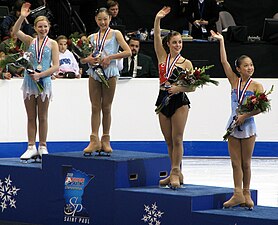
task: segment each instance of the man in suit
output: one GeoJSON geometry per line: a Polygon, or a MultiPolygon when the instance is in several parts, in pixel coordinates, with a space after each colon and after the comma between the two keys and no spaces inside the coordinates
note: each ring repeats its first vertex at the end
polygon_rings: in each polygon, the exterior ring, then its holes
{"type": "Polygon", "coordinates": [[[123,65],[123,69],[121,72],[121,77],[127,77],[146,78],[154,78],[158,77],[158,72],[156,67],[155,67],[151,57],[143,54],[139,53],[140,45],[140,41],[139,39],[135,37],[131,37],[128,42],[130,48],[132,53],[132,57],[124,58],[123,65]]]}

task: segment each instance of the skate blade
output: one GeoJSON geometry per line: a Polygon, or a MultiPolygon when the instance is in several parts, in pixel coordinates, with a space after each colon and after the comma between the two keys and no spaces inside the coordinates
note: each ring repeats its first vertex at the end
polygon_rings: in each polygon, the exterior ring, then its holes
{"type": "Polygon", "coordinates": [[[111,155],[111,153],[108,153],[102,150],[96,152],[98,153],[98,154],[94,156],[101,157],[110,157],[111,155]]]}
{"type": "Polygon", "coordinates": [[[84,152],[83,150],[83,156],[88,157],[93,156],[93,154],[94,152],[98,152],[98,150],[94,150],[96,151],[89,152],[84,152]]]}
{"type": "Polygon", "coordinates": [[[41,163],[41,159],[40,156],[34,156],[30,158],[24,158],[20,159],[21,162],[26,164],[31,163],[41,163]]]}
{"type": "Polygon", "coordinates": [[[173,186],[170,184],[166,185],[171,189],[173,190],[177,190],[181,188],[183,186],[179,185],[181,186],[173,186]]]}

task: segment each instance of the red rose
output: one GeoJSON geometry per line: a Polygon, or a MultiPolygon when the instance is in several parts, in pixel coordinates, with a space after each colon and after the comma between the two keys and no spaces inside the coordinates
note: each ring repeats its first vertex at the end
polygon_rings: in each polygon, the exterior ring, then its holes
{"type": "Polygon", "coordinates": [[[72,45],[72,40],[68,39],[67,41],[67,45],[70,46],[72,45]]]}
{"type": "Polygon", "coordinates": [[[84,42],[80,39],[79,41],[78,39],[77,46],[82,47],[83,43],[84,42]]]}
{"type": "Polygon", "coordinates": [[[195,70],[194,73],[193,73],[196,78],[196,79],[200,79],[200,77],[201,71],[199,70],[195,70]]]}
{"type": "Polygon", "coordinates": [[[263,92],[259,97],[259,99],[267,102],[268,101],[267,97],[263,92]]]}

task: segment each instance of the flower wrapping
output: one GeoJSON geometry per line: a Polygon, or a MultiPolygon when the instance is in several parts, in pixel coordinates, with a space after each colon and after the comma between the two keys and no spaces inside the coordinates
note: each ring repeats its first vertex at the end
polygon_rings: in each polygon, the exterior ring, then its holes
{"type": "Polygon", "coordinates": [[[103,84],[108,88],[109,88],[109,84],[107,80],[107,78],[103,69],[102,66],[98,65],[97,65],[94,67],[93,68],[94,71],[100,79],[103,84]]]}

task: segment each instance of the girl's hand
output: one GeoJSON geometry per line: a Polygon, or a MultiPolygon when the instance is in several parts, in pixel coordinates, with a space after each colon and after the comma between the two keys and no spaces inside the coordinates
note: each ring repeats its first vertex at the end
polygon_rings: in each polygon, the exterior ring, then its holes
{"type": "Polygon", "coordinates": [[[89,55],[89,56],[83,59],[82,58],[82,63],[88,63],[93,66],[94,66],[98,65],[101,61],[101,60],[100,56],[94,57],[91,55],[89,55]]]}
{"type": "Polygon", "coordinates": [[[30,10],[31,4],[28,2],[27,2],[23,4],[21,8],[21,16],[26,17],[30,14],[30,10]]]}
{"type": "Polygon", "coordinates": [[[165,6],[157,13],[156,17],[159,18],[163,18],[168,14],[170,13],[171,9],[170,7],[166,6],[165,6]]]}
{"type": "Polygon", "coordinates": [[[40,73],[35,72],[30,74],[29,74],[31,78],[35,81],[39,81],[39,80],[41,77],[40,73]]]}
{"type": "Polygon", "coordinates": [[[167,89],[169,94],[171,95],[169,96],[171,96],[180,92],[180,87],[173,85],[171,87],[167,89]]]}
{"type": "Polygon", "coordinates": [[[246,118],[245,114],[239,114],[237,117],[236,124],[239,126],[243,124],[246,118]]]}
{"type": "Polygon", "coordinates": [[[12,76],[10,72],[4,72],[3,75],[4,73],[4,78],[8,80],[10,80],[12,76]]]}
{"type": "Polygon", "coordinates": [[[109,57],[104,57],[101,62],[101,66],[104,68],[107,68],[109,65],[111,61],[109,57]]]}
{"type": "Polygon", "coordinates": [[[212,29],[210,32],[213,38],[214,38],[220,41],[224,40],[223,36],[218,32],[216,34],[212,29]]]}

